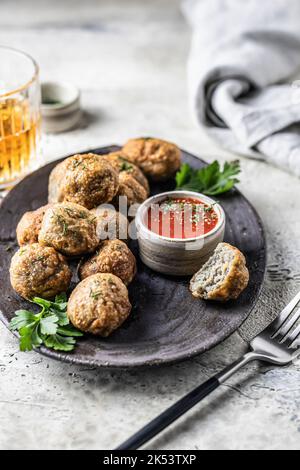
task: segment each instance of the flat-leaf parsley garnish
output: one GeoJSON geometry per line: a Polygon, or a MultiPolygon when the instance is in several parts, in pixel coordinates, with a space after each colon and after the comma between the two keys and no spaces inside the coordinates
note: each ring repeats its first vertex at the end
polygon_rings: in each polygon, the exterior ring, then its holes
{"type": "Polygon", "coordinates": [[[214,161],[213,163],[201,169],[195,169],[185,162],[176,174],[176,189],[195,191],[212,196],[228,192],[239,180],[235,177],[241,172],[239,161],[225,162],[224,166],[222,170],[218,161],[214,161]]]}
{"type": "Polygon", "coordinates": [[[17,310],[14,317],[10,323],[10,329],[19,333],[20,337],[20,351],[29,351],[36,347],[40,347],[43,343],[46,347],[57,350],[68,352],[74,349],[76,342],[75,337],[83,336],[83,334],[71,325],[66,313],[67,309],[67,298],[65,293],[56,296],[54,302],[38,297],[33,298],[32,302],[40,306],[42,310],[38,313],[27,310],[17,310]]]}

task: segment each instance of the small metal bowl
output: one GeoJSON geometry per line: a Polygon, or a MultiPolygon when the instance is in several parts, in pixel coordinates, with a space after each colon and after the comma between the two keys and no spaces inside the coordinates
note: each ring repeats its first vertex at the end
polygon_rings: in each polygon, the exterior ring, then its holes
{"type": "Polygon", "coordinates": [[[179,276],[191,275],[198,271],[202,265],[206,262],[213,252],[218,244],[223,241],[225,229],[225,214],[221,206],[213,200],[205,195],[194,192],[186,191],[172,191],[159,194],[148,199],[140,206],[137,212],[135,221],[141,260],[149,267],[155,271],[165,274],[179,276]],[[198,237],[185,239],[171,238],[159,235],[148,229],[145,223],[145,217],[149,208],[153,204],[158,204],[168,197],[172,198],[180,197],[184,197],[196,199],[210,205],[214,203],[214,209],[218,216],[218,223],[211,231],[198,237]]]}
{"type": "Polygon", "coordinates": [[[57,133],[66,131],[74,128],[78,123],[81,117],[80,100],[80,91],[74,86],[66,83],[54,82],[43,82],[41,85],[41,93],[42,97],[41,102],[42,126],[44,131],[47,133],[57,133]]]}

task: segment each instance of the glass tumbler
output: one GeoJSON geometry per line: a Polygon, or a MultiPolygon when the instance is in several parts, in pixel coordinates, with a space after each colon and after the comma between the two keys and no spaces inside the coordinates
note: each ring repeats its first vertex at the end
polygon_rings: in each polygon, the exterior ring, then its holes
{"type": "Polygon", "coordinates": [[[33,169],[38,166],[40,133],[40,101],[39,70],[35,61],[27,54],[12,48],[0,46],[0,191],[12,187],[16,182],[33,169]]]}

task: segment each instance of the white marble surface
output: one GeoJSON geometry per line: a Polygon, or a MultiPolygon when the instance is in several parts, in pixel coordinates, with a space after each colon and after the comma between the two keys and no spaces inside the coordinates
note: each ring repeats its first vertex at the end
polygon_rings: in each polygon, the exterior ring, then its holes
{"type": "MultiPolygon", "coordinates": [[[[134,0],[88,1],[0,0],[0,43],[24,49],[34,56],[40,64],[42,80],[69,80],[81,88],[85,116],[80,129],[56,136],[45,136],[43,140],[44,160],[50,160],[69,153],[111,143],[119,143],[134,135],[155,135],[173,140],[183,147],[211,161],[216,157],[222,160],[229,156],[211,142],[196,127],[188,111],[185,76],[185,64],[191,35],[180,13],[178,0],[153,0],[149,2],[134,0]]],[[[67,365],[43,357],[35,353],[19,353],[16,339],[0,324],[0,449],[110,449],[189,390],[233,360],[246,348],[246,344],[237,333],[221,345],[203,356],[176,366],[136,372],[111,372],[67,365]]],[[[300,449],[300,361],[283,369],[253,364],[242,371],[218,391],[148,446],[154,449],[300,449]]],[[[265,164],[242,159],[243,172],[240,187],[257,209],[265,224],[269,249],[267,274],[260,300],[254,312],[255,322],[248,323],[260,329],[262,314],[272,316],[300,288],[300,197],[299,180],[265,164]]],[[[240,332],[244,338],[249,336],[249,328],[246,323],[240,332]]]]}

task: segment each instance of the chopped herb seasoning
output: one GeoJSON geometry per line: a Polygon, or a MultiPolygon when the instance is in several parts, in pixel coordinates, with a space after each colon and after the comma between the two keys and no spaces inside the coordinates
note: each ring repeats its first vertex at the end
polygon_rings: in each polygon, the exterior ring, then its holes
{"type": "Polygon", "coordinates": [[[35,262],[44,261],[45,260],[45,256],[43,255],[38,256],[35,260],[32,261],[35,262]]]}
{"type": "Polygon", "coordinates": [[[91,298],[97,300],[100,296],[101,298],[102,292],[100,290],[96,291],[93,291],[91,288],[90,292],[90,296],[91,298]]]}
{"type": "Polygon", "coordinates": [[[74,169],[80,166],[84,169],[87,169],[87,165],[86,167],[84,160],[73,160],[72,163],[72,165],[74,169]]]}
{"type": "Polygon", "coordinates": [[[62,235],[66,235],[66,234],[68,231],[68,225],[65,220],[63,216],[60,214],[53,214],[53,216],[59,225],[62,231],[62,235]]]}
{"type": "Polygon", "coordinates": [[[124,160],[121,165],[120,167],[120,171],[129,171],[129,172],[133,170],[133,166],[125,160],[124,160]]]}

